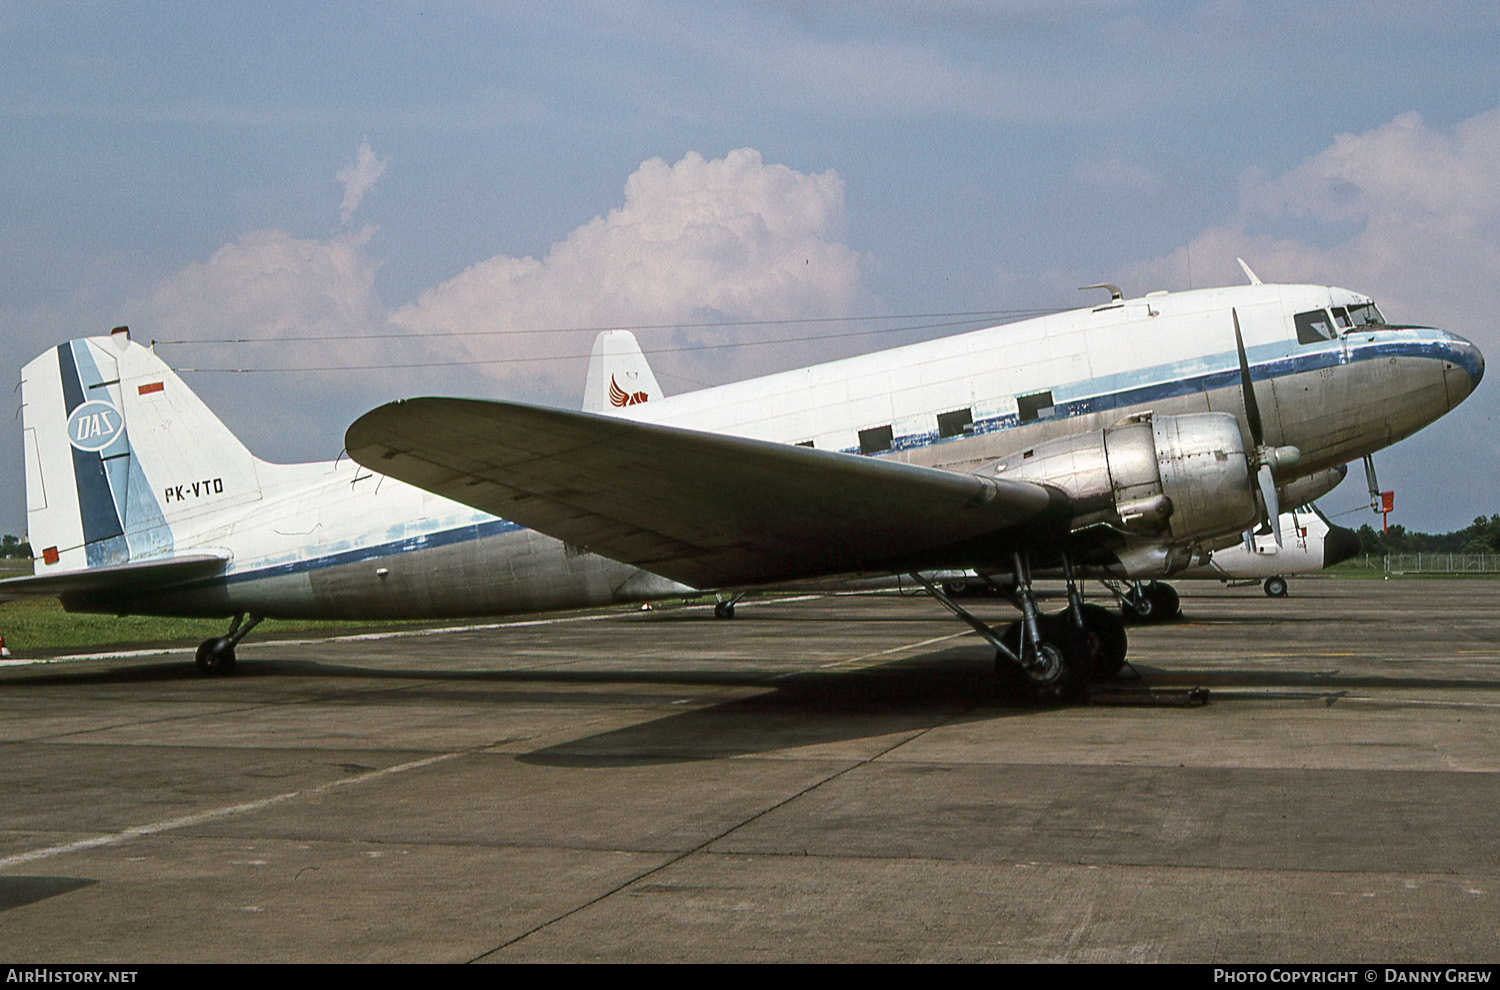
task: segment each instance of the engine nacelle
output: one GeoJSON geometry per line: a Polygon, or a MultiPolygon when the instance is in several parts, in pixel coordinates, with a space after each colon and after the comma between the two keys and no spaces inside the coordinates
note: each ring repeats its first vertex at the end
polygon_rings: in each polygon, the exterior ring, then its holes
{"type": "Polygon", "coordinates": [[[1339,465],[1331,469],[1326,470],[1276,486],[1281,507],[1297,507],[1309,503],[1333,490],[1346,477],[1348,470],[1347,465],[1339,465]]]}
{"type": "Polygon", "coordinates": [[[1104,523],[1135,533],[1170,536],[1175,541],[1195,540],[1216,534],[1239,532],[1254,524],[1260,515],[1245,447],[1236,417],[1227,413],[1194,413],[1174,416],[1139,415],[1099,431],[1057,438],[987,466],[984,472],[1008,479],[1045,483],[1067,492],[1079,509],[1074,528],[1104,523]]]}

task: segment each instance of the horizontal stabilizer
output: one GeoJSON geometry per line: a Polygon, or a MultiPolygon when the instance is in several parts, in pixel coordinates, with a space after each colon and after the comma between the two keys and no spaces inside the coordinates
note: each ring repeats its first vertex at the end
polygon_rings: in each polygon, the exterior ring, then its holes
{"type": "Polygon", "coordinates": [[[362,416],[346,431],[346,448],[355,460],[373,470],[595,552],[700,588],[727,587],[865,571],[893,572],[1007,562],[1010,550],[1065,535],[1070,511],[1065,495],[1038,484],[997,480],[892,461],[515,403],[445,398],[420,398],[387,404],[362,416]]]}
{"type": "Polygon", "coordinates": [[[225,568],[226,558],[210,555],[188,555],[168,559],[138,562],[50,574],[43,574],[0,581],[0,601],[29,597],[51,597],[78,594],[96,594],[127,590],[136,591],[153,590],[220,573],[225,568]]]}

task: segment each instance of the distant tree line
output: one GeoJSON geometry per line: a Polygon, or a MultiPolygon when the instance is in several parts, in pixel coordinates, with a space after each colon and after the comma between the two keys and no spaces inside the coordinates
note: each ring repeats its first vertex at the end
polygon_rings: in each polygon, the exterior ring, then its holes
{"type": "Polygon", "coordinates": [[[25,542],[14,536],[7,534],[0,538],[0,557],[9,558],[13,557],[30,559],[33,555],[29,542],[25,542]]]}
{"type": "Polygon", "coordinates": [[[1407,530],[1400,524],[1391,525],[1385,532],[1378,531],[1368,524],[1361,525],[1358,531],[1363,553],[1373,555],[1412,553],[1448,553],[1487,554],[1500,553],[1500,515],[1479,516],[1466,528],[1443,534],[1431,534],[1407,530]]]}

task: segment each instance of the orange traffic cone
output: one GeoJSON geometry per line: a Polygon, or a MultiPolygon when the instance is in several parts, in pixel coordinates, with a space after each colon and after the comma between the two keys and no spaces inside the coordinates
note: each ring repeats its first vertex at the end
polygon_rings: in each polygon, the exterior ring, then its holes
{"type": "Polygon", "coordinates": [[[0,636],[0,659],[11,657],[10,651],[6,648],[3,636],[0,636]]]}

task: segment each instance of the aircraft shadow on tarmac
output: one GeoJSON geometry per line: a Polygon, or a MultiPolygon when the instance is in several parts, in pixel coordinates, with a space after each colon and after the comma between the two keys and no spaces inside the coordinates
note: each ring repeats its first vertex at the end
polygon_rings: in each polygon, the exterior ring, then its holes
{"type": "MultiPolygon", "coordinates": [[[[205,679],[183,661],[136,663],[77,672],[54,668],[6,676],[5,690],[29,686],[182,683],[202,686],[216,698],[234,694],[237,684],[261,679],[405,681],[405,690],[364,695],[361,702],[374,705],[421,703],[438,704],[455,698],[448,685],[465,684],[464,701],[496,705],[601,705],[610,697],[595,690],[600,685],[720,686],[764,689],[752,695],[654,718],[524,754],[521,762],[565,766],[621,766],[709,760],[890,736],[893,742],[939,725],[1033,715],[1048,710],[1015,706],[996,682],[988,649],[964,644],[858,669],[813,670],[770,679],[763,670],[714,668],[704,661],[685,660],[670,667],[539,670],[443,669],[431,666],[380,668],[303,659],[257,659],[242,664],[233,678],[205,679]]],[[[1429,670],[1384,674],[1361,671],[1273,669],[1238,662],[1232,666],[1156,667],[1136,664],[1137,681],[1122,677],[1124,687],[1210,688],[1209,704],[1198,717],[1211,717],[1214,704],[1275,701],[1334,703],[1353,690],[1440,690],[1493,694],[1500,682],[1472,677],[1432,677],[1429,670]]],[[[637,692],[620,701],[637,708],[654,702],[637,692]]]]}

